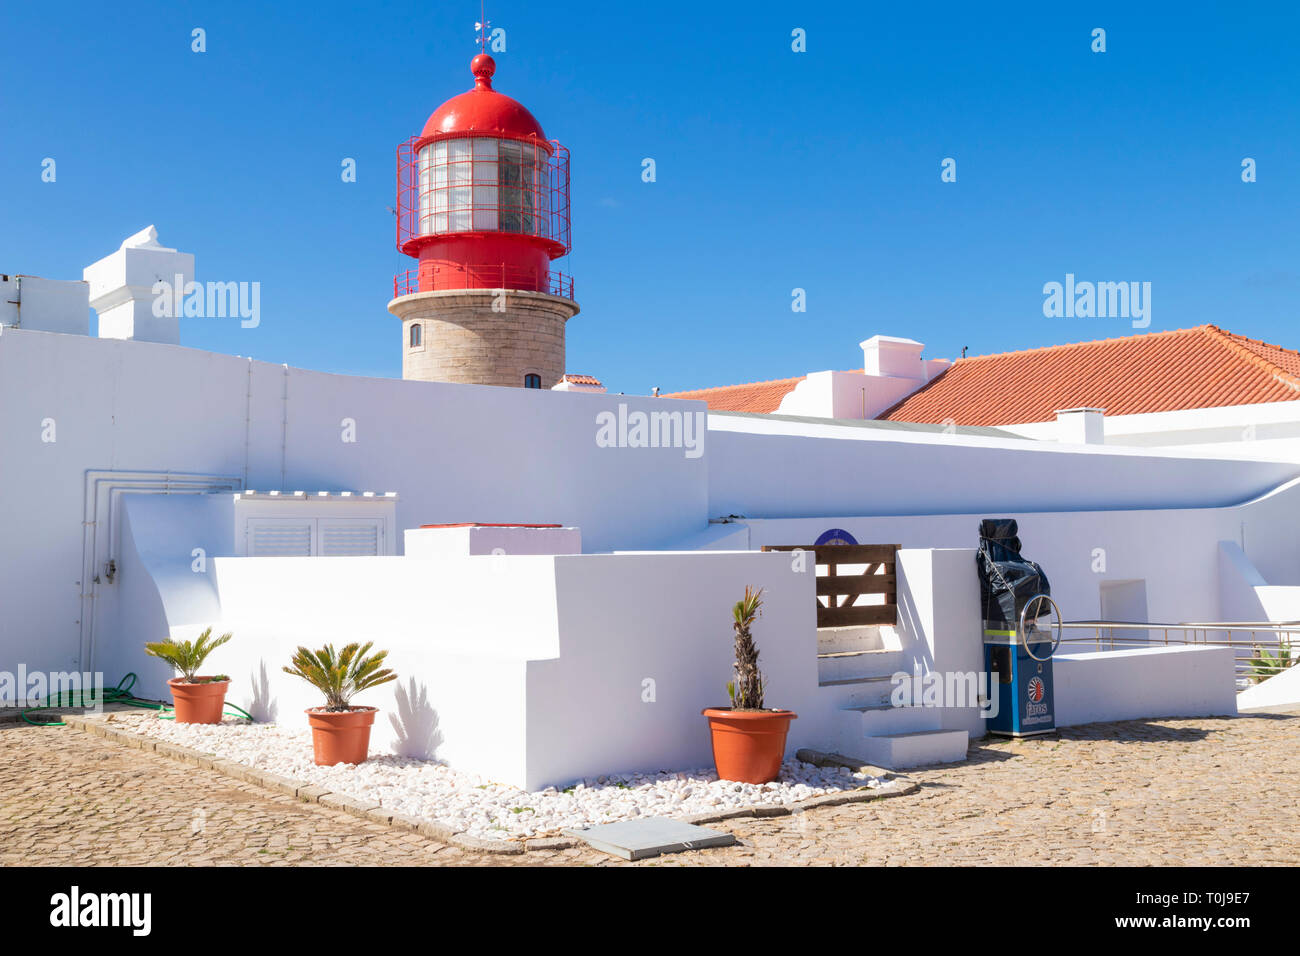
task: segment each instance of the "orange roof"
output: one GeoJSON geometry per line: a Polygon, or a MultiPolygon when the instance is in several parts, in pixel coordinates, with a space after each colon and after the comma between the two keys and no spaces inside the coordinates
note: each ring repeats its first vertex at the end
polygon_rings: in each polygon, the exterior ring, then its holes
{"type": "Polygon", "coordinates": [[[701,399],[706,401],[710,410],[770,413],[776,411],[785,395],[807,376],[791,378],[694,390],[668,394],[660,397],[683,399],[701,399]]]}
{"type": "Polygon", "coordinates": [[[572,384],[600,386],[602,384],[597,378],[588,375],[571,373],[566,373],[562,380],[572,384]]]}
{"type": "MultiPolygon", "coordinates": [[[[886,420],[940,424],[950,420],[962,426],[991,426],[1053,420],[1058,409],[1101,406],[1109,416],[1282,401],[1300,400],[1300,353],[1247,338],[1208,324],[1193,328],[960,359],[945,372],[877,417],[886,420]]],[[[806,377],[798,377],[672,393],[663,397],[705,400],[711,410],[768,413],[777,411],[783,398],[806,377]]]]}
{"type": "Polygon", "coordinates": [[[880,415],[879,419],[920,423],[941,423],[950,420],[959,425],[989,426],[1054,420],[1056,410],[1088,406],[1104,408],[1108,416],[1300,400],[1300,353],[1235,335],[1210,324],[1194,328],[960,359],[938,377],[880,415]]]}

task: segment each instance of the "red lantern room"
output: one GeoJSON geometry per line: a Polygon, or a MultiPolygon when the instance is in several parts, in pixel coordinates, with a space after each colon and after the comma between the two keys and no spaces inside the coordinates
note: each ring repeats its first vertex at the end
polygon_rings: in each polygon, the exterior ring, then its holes
{"type": "Polygon", "coordinates": [[[570,252],[569,155],[559,142],[547,139],[539,122],[521,103],[491,88],[496,66],[492,57],[482,52],[471,60],[474,88],[450,99],[433,112],[420,134],[397,148],[397,248],[420,262],[416,271],[396,277],[394,297],[412,293],[459,289],[508,289],[538,292],[573,299],[572,279],[551,268],[552,261],[570,252]]]}

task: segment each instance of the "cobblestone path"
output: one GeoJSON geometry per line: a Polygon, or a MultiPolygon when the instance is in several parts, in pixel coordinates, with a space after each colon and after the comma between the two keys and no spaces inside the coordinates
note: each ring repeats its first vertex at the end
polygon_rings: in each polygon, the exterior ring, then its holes
{"type": "MultiPolygon", "coordinates": [[[[908,772],[922,787],[914,796],[824,808],[790,816],[732,820],[715,826],[733,830],[741,845],[644,861],[640,865],[783,865],[1122,864],[1300,864],[1300,712],[1246,717],[1142,720],[1066,729],[1054,737],[1012,741],[991,738],[973,743],[967,763],[908,772]]],[[[472,852],[273,792],[145,751],[130,749],[76,730],[0,722],[0,865],[67,864],[114,865],[488,865],[621,864],[586,847],[509,856],[472,852]]]]}

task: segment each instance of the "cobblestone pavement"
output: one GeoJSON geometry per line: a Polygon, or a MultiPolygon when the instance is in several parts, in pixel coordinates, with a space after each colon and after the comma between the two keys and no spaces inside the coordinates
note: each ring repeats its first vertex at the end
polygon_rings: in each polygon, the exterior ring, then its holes
{"type": "MultiPolygon", "coordinates": [[[[1300,712],[1226,719],[1162,719],[1091,725],[1028,741],[988,740],[973,743],[967,763],[909,772],[922,788],[912,796],[814,810],[792,816],[734,820],[712,825],[733,830],[741,845],[644,861],[640,865],[768,865],[1135,864],[1300,864],[1300,712]]],[[[619,864],[614,859],[585,847],[508,856],[471,852],[282,795],[152,753],[127,748],[69,728],[42,729],[0,722],[0,865],[46,864],[325,865],[490,865],[619,864]]]]}

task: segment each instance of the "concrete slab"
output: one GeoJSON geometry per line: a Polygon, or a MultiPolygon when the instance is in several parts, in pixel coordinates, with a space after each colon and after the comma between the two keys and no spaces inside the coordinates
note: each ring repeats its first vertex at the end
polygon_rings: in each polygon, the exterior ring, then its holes
{"type": "Polygon", "coordinates": [[[630,861],[688,850],[732,845],[737,842],[733,834],[670,819],[656,817],[564,830],[563,834],[583,840],[594,848],[630,861]]]}
{"type": "Polygon", "coordinates": [[[915,732],[877,735],[863,738],[860,748],[869,763],[895,770],[944,763],[958,762],[966,759],[968,746],[968,732],[964,730],[927,730],[915,732]]]}

